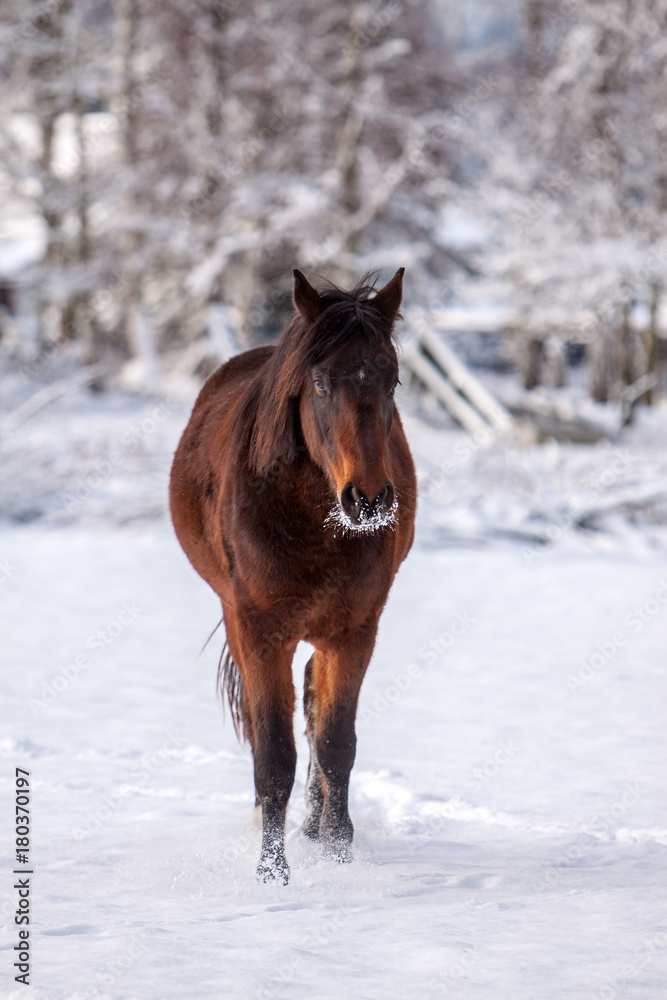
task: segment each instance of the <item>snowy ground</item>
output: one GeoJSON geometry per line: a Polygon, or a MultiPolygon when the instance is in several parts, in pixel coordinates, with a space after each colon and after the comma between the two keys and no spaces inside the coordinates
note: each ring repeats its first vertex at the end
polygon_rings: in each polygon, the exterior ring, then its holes
{"type": "MultiPolygon", "coordinates": [[[[454,432],[429,432],[414,414],[407,421],[424,480],[440,467],[447,447],[455,467],[425,489],[417,542],[395,583],[362,695],[351,797],[357,859],[351,866],[332,866],[297,835],[304,813],[305,743],[298,717],[299,766],[289,814],[288,853],[294,875],[288,888],[254,884],[260,832],[252,826],[252,766],[213,694],[219,636],[199,652],[218,616],[217,601],[187,564],[163,516],[167,458],[186,416],[183,406],[77,394],[5,432],[2,497],[7,518],[0,527],[0,599],[3,611],[2,789],[11,794],[15,765],[30,769],[33,793],[33,988],[13,987],[10,968],[15,943],[11,816],[2,809],[2,996],[59,1000],[197,998],[437,998],[656,1000],[664,995],[667,969],[665,748],[665,643],[667,576],[661,510],[609,502],[667,482],[663,418],[605,447],[512,449],[499,444],[465,454],[466,439],[454,432]],[[577,502],[598,510],[589,528],[578,527],[568,513],[577,502]]],[[[294,676],[300,686],[308,649],[299,648],[294,676]]]]}

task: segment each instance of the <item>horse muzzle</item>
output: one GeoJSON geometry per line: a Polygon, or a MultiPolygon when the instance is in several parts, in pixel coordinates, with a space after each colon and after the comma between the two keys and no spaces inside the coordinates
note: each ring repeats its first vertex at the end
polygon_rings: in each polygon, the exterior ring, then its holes
{"type": "Polygon", "coordinates": [[[393,508],[395,501],[395,491],[392,483],[388,481],[371,501],[352,481],[348,483],[341,492],[340,499],[340,505],[345,515],[353,526],[361,526],[365,524],[381,523],[383,519],[393,508]]]}

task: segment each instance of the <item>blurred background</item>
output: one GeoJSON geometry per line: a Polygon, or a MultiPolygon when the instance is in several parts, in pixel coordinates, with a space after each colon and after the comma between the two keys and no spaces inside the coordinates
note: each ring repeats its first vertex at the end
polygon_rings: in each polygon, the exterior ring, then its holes
{"type": "MultiPolygon", "coordinates": [[[[386,280],[398,266],[406,266],[402,406],[411,420],[424,497],[452,483],[446,457],[462,434],[473,441],[466,473],[480,465],[479,502],[502,481],[534,495],[527,470],[560,463],[550,445],[608,445],[643,421],[636,447],[661,440],[667,325],[663,291],[667,272],[667,55],[662,7],[643,0],[578,4],[565,0],[514,0],[507,4],[413,0],[338,3],[195,0],[46,0],[28,3],[6,0],[0,16],[0,363],[0,398],[8,430],[0,445],[8,465],[3,506],[15,520],[71,515],[46,480],[65,489],[77,455],[104,456],[129,428],[112,423],[166,402],[156,433],[130,432],[132,446],[78,516],[124,476],[140,491],[148,490],[163,423],[180,427],[203,379],[234,352],[276,338],[291,314],[291,269],[349,286],[371,270],[386,280]]],[[[166,439],[148,512],[164,511],[164,469],[175,435],[166,439]]],[[[632,516],[651,507],[651,523],[662,521],[663,491],[633,497],[632,516]]],[[[594,465],[600,450],[574,449],[566,469],[594,465]]]]}
{"type": "Polygon", "coordinates": [[[4,363],[45,369],[59,356],[86,364],[103,361],[107,371],[135,384],[174,372],[202,375],[224,356],[229,336],[242,347],[275,337],[289,316],[292,266],[346,284],[368,269],[407,266],[406,302],[448,311],[451,333],[466,332],[464,349],[473,361],[513,366],[525,387],[563,384],[573,363],[586,363],[588,392],[595,401],[614,400],[642,375],[654,375],[642,401],[653,405],[663,389],[663,287],[667,261],[667,118],[664,10],[647,0],[576,3],[569,0],[512,0],[505,4],[416,0],[317,2],[214,0],[29,0],[4,0],[0,17],[0,341],[4,363]]]}

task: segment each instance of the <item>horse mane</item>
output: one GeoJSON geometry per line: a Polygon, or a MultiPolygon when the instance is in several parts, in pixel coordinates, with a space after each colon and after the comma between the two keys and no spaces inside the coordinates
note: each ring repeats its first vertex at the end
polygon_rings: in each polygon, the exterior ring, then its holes
{"type": "Polygon", "coordinates": [[[304,378],[311,367],[333,352],[364,340],[374,346],[388,344],[392,335],[392,325],[373,305],[372,296],[378,276],[378,272],[369,272],[349,291],[330,283],[320,294],[322,310],[318,318],[309,326],[297,311],[277,343],[272,355],[259,372],[249,402],[252,430],[250,442],[250,464],[257,474],[264,474],[280,459],[291,461],[295,457],[298,431],[298,398],[304,378]]]}

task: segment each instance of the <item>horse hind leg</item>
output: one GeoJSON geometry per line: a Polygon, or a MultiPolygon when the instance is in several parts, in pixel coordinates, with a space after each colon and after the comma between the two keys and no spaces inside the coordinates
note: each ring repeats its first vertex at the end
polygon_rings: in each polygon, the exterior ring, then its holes
{"type": "Polygon", "coordinates": [[[321,818],[324,806],[324,791],[321,772],[317,758],[315,742],[315,718],[316,708],[315,701],[314,668],[315,653],[306,664],[304,690],[304,712],[306,719],[306,732],[310,749],[310,754],[306,784],[305,796],[307,811],[307,815],[302,827],[303,834],[313,840],[319,840],[321,818]]]}

